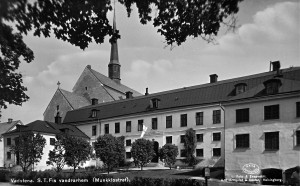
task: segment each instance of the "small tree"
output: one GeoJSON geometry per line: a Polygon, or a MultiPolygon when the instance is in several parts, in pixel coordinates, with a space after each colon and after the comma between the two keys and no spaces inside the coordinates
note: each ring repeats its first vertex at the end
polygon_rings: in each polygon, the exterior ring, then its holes
{"type": "Polygon", "coordinates": [[[189,129],[187,129],[184,140],[184,146],[186,154],[186,160],[189,165],[190,166],[194,165],[196,161],[196,159],[194,155],[196,147],[196,138],[195,131],[191,128],[189,129]]]}
{"type": "Polygon", "coordinates": [[[153,143],[152,141],[141,138],[142,139],[137,139],[136,141],[132,143],[132,147],[131,151],[133,160],[134,158],[134,163],[142,168],[140,169],[143,170],[143,166],[150,162],[153,158],[155,154],[153,147],[153,143]]]}
{"type": "Polygon", "coordinates": [[[119,166],[124,164],[125,158],[125,154],[126,152],[125,147],[124,143],[125,145],[125,137],[123,136],[119,136],[121,137],[117,137],[117,143],[118,143],[117,147],[117,151],[121,153],[118,153],[119,157],[118,156],[119,162],[119,166]]]}
{"type": "Polygon", "coordinates": [[[170,170],[173,164],[174,165],[176,161],[176,157],[178,156],[178,147],[172,144],[165,144],[159,151],[159,155],[161,160],[165,160],[166,164],[169,166],[170,170]]]}
{"type": "Polygon", "coordinates": [[[117,138],[113,136],[110,134],[106,134],[103,136],[99,136],[96,141],[94,146],[96,153],[96,157],[100,158],[103,162],[106,167],[108,174],[113,168],[119,166],[120,162],[124,160],[124,156],[125,152],[124,142],[121,138],[117,138]]]}
{"type": "Polygon", "coordinates": [[[75,175],[76,168],[81,164],[79,163],[84,163],[90,158],[91,152],[91,147],[88,141],[80,137],[68,136],[69,135],[62,137],[62,143],[65,150],[64,157],[66,164],[72,167],[73,167],[73,172],[75,175]]]}
{"type": "Polygon", "coordinates": [[[19,163],[25,173],[29,168],[29,167],[40,161],[42,157],[43,153],[43,149],[45,146],[46,141],[44,137],[38,133],[39,134],[35,134],[32,132],[28,132],[21,134],[17,139],[16,137],[15,145],[11,145],[11,151],[18,156],[19,160],[19,163]]]}
{"type": "Polygon", "coordinates": [[[54,149],[49,151],[47,164],[48,165],[56,166],[55,167],[56,172],[60,172],[63,168],[66,163],[65,160],[64,156],[65,152],[65,147],[64,149],[63,143],[61,137],[57,137],[57,139],[54,146],[54,149]]]}

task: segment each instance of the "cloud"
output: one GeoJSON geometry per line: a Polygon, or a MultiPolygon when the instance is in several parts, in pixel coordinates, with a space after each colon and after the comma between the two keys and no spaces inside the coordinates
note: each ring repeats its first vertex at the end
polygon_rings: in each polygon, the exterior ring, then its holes
{"type": "MultiPolygon", "coordinates": [[[[257,73],[257,69],[266,69],[267,71],[269,61],[280,60],[283,68],[289,67],[289,65],[297,64],[299,59],[300,45],[300,34],[299,29],[300,27],[299,2],[284,2],[272,5],[254,14],[252,22],[245,24],[238,28],[235,33],[229,33],[218,38],[218,45],[206,45],[198,57],[199,61],[208,61],[213,65],[222,67],[224,68],[215,68],[217,74],[222,74],[221,79],[232,77],[231,72],[236,75],[234,77],[245,75],[245,68],[248,74],[257,73]]],[[[243,9],[240,10],[242,13],[243,9]]]]}
{"type": "Polygon", "coordinates": [[[109,55],[108,51],[91,50],[89,51],[81,52],[64,55],[57,56],[55,60],[51,63],[43,70],[38,73],[39,74],[29,76],[29,75],[24,76],[23,81],[28,90],[26,93],[31,99],[27,102],[23,103],[21,107],[19,106],[10,105],[8,109],[3,111],[3,115],[5,120],[9,117],[16,119],[23,118],[22,121],[25,123],[31,122],[35,119],[43,119],[43,113],[55,92],[57,88],[57,82],[60,81],[61,83],[61,88],[72,92],[72,88],[87,64],[91,64],[92,68],[97,70],[106,75],[107,69],[107,60],[109,55]]]}
{"type": "Polygon", "coordinates": [[[229,46],[233,46],[237,48],[242,46],[246,47],[247,46],[260,45],[264,47],[270,47],[270,43],[277,44],[285,44],[289,43],[294,40],[299,40],[300,33],[299,32],[300,17],[299,16],[299,3],[285,2],[283,3],[278,3],[273,6],[267,8],[262,11],[256,13],[253,18],[253,23],[249,24],[244,24],[238,29],[236,34],[229,34],[222,37],[219,40],[220,45],[223,49],[229,46]]]}

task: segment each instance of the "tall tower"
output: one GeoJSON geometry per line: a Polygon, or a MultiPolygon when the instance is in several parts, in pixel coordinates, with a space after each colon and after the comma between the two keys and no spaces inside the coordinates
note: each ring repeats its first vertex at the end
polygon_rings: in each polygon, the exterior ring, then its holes
{"type": "MultiPolygon", "coordinates": [[[[113,41],[112,43],[111,41],[111,50],[110,61],[108,66],[108,70],[109,78],[113,80],[117,83],[120,84],[121,79],[120,78],[120,68],[121,66],[119,62],[118,53],[118,48],[117,41],[113,41]]],[[[116,27],[116,21],[115,10],[115,6],[114,8],[113,26],[113,30],[115,33],[116,27]]]]}

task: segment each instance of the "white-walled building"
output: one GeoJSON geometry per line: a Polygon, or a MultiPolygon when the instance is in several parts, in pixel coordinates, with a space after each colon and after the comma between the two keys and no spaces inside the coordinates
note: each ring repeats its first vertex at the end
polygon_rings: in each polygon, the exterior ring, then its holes
{"type": "Polygon", "coordinates": [[[82,132],[76,127],[71,125],[60,124],[44,121],[37,120],[26,125],[17,125],[15,129],[9,132],[3,134],[4,140],[4,150],[1,152],[4,156],[4,164],[8,167],[12,167],[19,164],[19,160],[16,154],[12,154],[10,147],[15,144],[15,140],[20,134],[28,132],[32,132],[35,134],[39,133],[45,138],[46,142],[45,146],[43,150],[43,154],[41,159],[38,164],[35,164],[32,168],[35,170],[39,170],[52,169],[46,163],[48,160],[48,155],[50,150],[53,150],[57,134],[62,134],[66,132],[70,135],[80,137],[89,140],[89,137],[82,132]]]}
{"type": "Polygon", "coordinates": [[[16,125],[23,125],[22,121],[19,120],[13,121],[13,119],[9,118],[7,122],[4,122],[0,123],[0,153],[1,151],[0,156],[0,167],[7,167],[9,166],[4,163],[4,153],[1,152],[4,152],[4,140],[2,134],[7,133],[5,132],[9,132],[15,129],[16,129],[16,125]]]}
{"type": "Polygon", "coordinates": [[[280,70],[280,62],[272,62],[273,71],[220,81],[216,81],[218,76],[214,74],[210,76],[210,83],[163,92],[151,94],[146,91],[145,96],[133,97],[131,93],[127,92],[126,99],[112,102],[93,105],[70,111],[66,115],[63,123],[75,125],[94,141],[99,135],[110,134],[117,136],[125,136],[126,159],[130,160],[131,143],[136,139],[140,138],[143,128],[147,128],[144,138],[155,141],[156,147],[161,147],[167,143],[172,143],[179,147],[179,160],[184,158],[182,154],[183,145],[180,139],[187,129],[193,128],[197,135],[197,144],[195,156],[203,160],[199,165],[204,166],[218,166],[225,166],[226,176],[230,177],[235,174],[243,172],[243,166],[248,163],[257,164],[262,170],[271,168],[284,170],[299,165],[299,130],[300,126],[299,119],[300,67],[293,67],[280,70]],[[279,149],[272,149],[277,147],[276,141],[279,141],[279,149]],[[277,119],[272,115],[280,113],[277,119]],[[244,122],[246,116],[250,120],[244,122]],[[249,147],[245,147],[249,142],[249,147]]]}
{"type": "Polygon", "coordinates": [[[281,72],[279,71],[273,77],[262,82],[255,87],[247,89],[247,84],[244,84],[245,88],[245,92],[238,95],[238,99],[234,98],[223,104],[225,108],[225,174],[227,178],[235,178],[239,176],[247,176],[246,165],[253,165],[248,168],[252,169],[256,167],[257,171],[254,175],[260,174],[270,178],[284,179],[284,171],[300,165],[300,72],[299,68],[292,68],[281,72]]]}

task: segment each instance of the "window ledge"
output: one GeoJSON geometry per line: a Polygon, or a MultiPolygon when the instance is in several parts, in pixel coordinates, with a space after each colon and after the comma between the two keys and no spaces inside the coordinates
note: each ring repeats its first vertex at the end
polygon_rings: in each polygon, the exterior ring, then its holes
{"type": "Polygon", "coordinates": [[[249,147],[236,147],[235,150],[251,150],[251,148],[249,147]]]}
{"type": "Polygon", "coordinates": [[[278,149],[266,149],[263,151],[268,153],[269,151],[270,153],[274,152],[274,153],[280,150],[278,149]]]}
{"type": "Polygon", "coordinates": [[[274,121],[279,121],[280,119],[281,118],[277,119],[264,119],[263,122],[274,121]]]}
{"type": "Polygon", "coordinates": [[[246,121],[242,122],[236,122],[236,124],[244,124],[251,123],[249,121],[246,121]]]}

